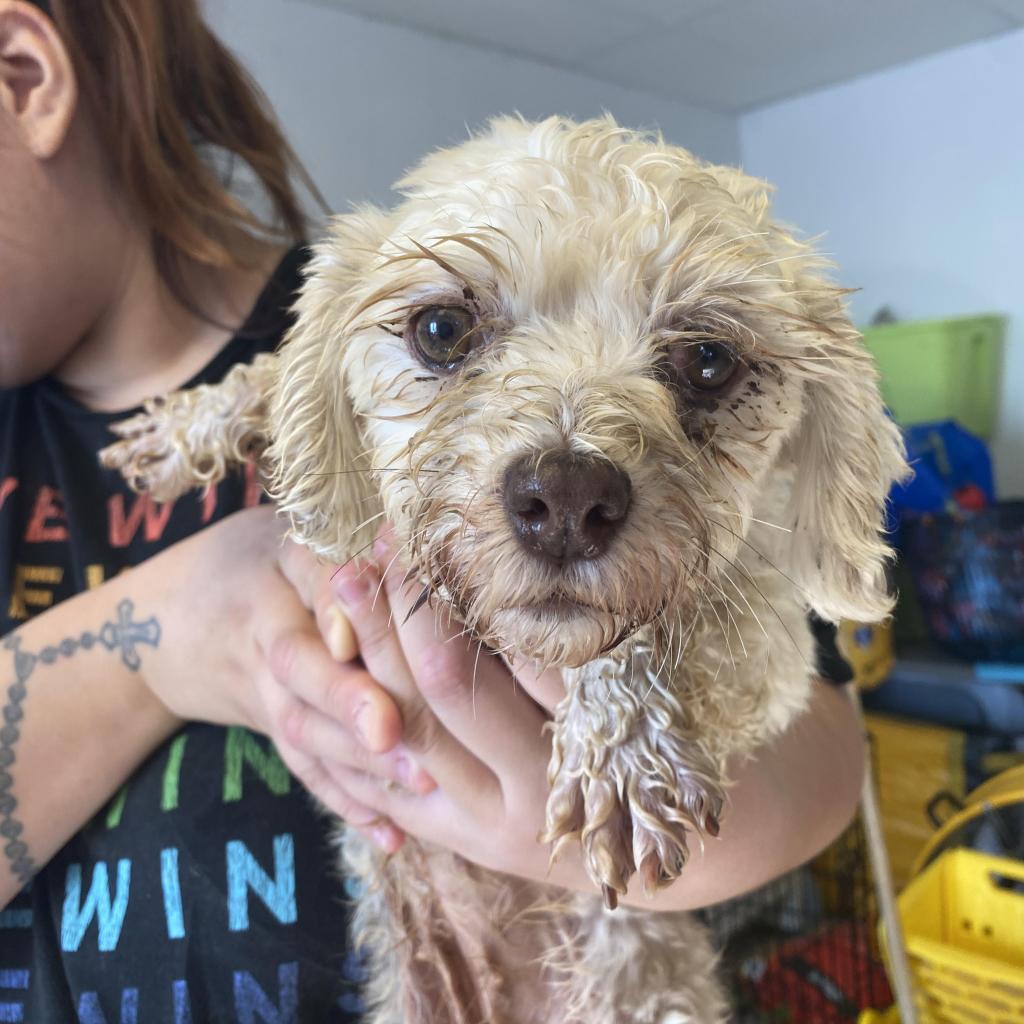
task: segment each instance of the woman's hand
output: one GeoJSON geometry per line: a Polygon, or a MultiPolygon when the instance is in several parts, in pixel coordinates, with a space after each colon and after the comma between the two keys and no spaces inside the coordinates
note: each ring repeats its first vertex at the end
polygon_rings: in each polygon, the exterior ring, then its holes
{"type": "MultiPolygon", "coordinates": [[[[400,829],[455,850],[467,858],[492,869],[537,879],[548,877],[548,851],[536,841],[543,826],[550,741],[544,727],[563,692],[560,673],[553,671],[539,677],[525,670],[515,678],[500,659],[462,637],[458,626],[427,605],[410,615],[419,589],[404,585],[405,572],[383,538],[375,546],[376,563],[362,562],[342,567],[331,583],[355,628],[361,657],[371,675],[381,681],[398,703],[403,720],[402,741],[393,753],[412,764],[422,765],[438,785],[433,791],[388,785],[368,764],[346,764],[335,756],[328,736],[317,736],[313,724],[295,742],[320,758],[339,788],[359,804],[386,815],[400,829]]],[[[385,849],[396,849],[401,834],[397,831],[380,842],[385,849]]],[[[580,866],[570,881],[584,885],[580,866]]]]}
{"type": "Polygon", "coordinates": [[[400,779],[422,788],[431,784],[423,775],[406,776],[398,756],[383,757],[399,740],[401,720],[393,700],[356,661],[353,633],[329,586],[331,573],[304,548],[284,539],[285,525],[270,507],[264,506],[235,514],[144,564],[142,568],[161,590],[153,599],[162,610],[160,648],[145,659],[141,672],[150,689],[178,719],[244,725],[270,737],[290,770],[326,805],[356,825],[368,826],[380,815],[351,798],[325,769],[322,758],[341,757],[381,777],[400,779]],[[315,735],[321,758],[300,746],[315,735]]]}
{"type": "MultiPolygon", "coordinates": [[[[548,792],[546,773],[551,743],[544,726],[563,692],[560,674],[552,671],[539,678],[519,666],[515,678],[500,660],[461,636],[457,626],[427,606],[410,615],[418,590],[404,585],[405,571],[383,539],[374,549],[377,562],[343,566],[331,583],[355,629],[363,663],[397,701],[403,719],[402,742],[380,760],[338,744],[311,710],[302,729],[289,734],[290,742],[322,765],[343,800],[393,823],[375,830],[374,839],[386,850],[396,849],[405,833],[450,849],[487,868],[588,893],[596,893],[579,856],[567,854],[549,869],[547,848],[539,843],[548,792]],[[437,780],[437,789],[393,786],[395,756],[437,780]]],[[[660,910],[690,909],[727,899],[753,889],[812,857],[843,829],[853,815],[863,775],[863,729],[845,694],[831,686],[816,683],[809,708],[784,735],[766,743],[756,758],[733,768],[729,806],[718,840],[707,840],[702,855],[698,843],[680,880],[648,901],[633,884],[625,903],[660,910]]]]}

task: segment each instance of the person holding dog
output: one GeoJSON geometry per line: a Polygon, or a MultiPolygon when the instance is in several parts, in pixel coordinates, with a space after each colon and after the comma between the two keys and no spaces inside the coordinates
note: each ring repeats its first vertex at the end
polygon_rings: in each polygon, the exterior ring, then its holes
{"type": "MultiPolygon", "coordinates": [[[[364,561],[334,570],[291,542],[251,474],[165,506],[135,494],[95,460],[111,426],[154,394],[221,379],[232,366],[274,348],[287,332],[309,227],[295,187],[305,176],[257,89],[203,21],[195,0],[0,1],[0,728],[0,997],[14,1021],[149,1021],[357,1020],[360,960],[345,944],[344,880],[337,876],[328,825],[304,789],[390,851],[412,833],[493,869],[590,891],[582,865],[564,857],[549,874],[546,849],[537,844],[547,789],[545,723],[560,695],[558,678],[511,672],[422,609],[414,614],[385,532],[364,561]],[[265,221],[230,192],[223,161],[239,160],[253,171],[273,214],[265,221]],[[482,744],[476,722],[487,701],[502,709],[506,730],[482,744]],[[380,781],[374,799],[354,800],[345,781],[353,767],[380,781]]],[[[863,765],[859,725],[841,693],[820,684],[807,715],[738,774],[722,836],[654,901],[634,900],[651,911],[702,906],[746,891],[810,857],[840,831],[854,811],[863,765]]]]}

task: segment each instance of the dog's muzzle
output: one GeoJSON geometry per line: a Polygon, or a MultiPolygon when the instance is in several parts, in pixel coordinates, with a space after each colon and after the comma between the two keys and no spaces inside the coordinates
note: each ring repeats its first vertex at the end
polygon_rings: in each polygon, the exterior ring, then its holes
{"type": "Polygon", "coordinates": [[[627,518],[631,502],[631,481],[627,474],[606,458],[567,451],[526,453],[515,460],[506,470],[503,493],[507,514],[518,540],[525,550],[559,566],[580,560],[594,559],[605,553],[627,518]]]}

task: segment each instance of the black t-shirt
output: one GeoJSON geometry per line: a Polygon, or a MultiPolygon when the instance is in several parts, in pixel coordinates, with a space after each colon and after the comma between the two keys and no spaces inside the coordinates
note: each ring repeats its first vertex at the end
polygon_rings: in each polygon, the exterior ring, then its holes
{"type": "MultiPolygon", "coordinates": [[[[241,729],[192,724],[152,755],[111,802],[38,873],[27,890],[0,914],[0,1021],[52,1024],[338,1024],[360,1020],[357,986],[361,967],[347,947],[346,895],[331,842],[330,828],[266,739],[241,729]]],[[[96,452],[112,440],[108,425],[126,414],[93,413],[77,404],[51,379],[0,394],[0,636],[8,633],[31,616],[129,567],[262,497],[251,471],[235,475],[206,496],[194,492],[164,506],[130,492],[116,473],[99,468],[96,452]]],[[[304,254],[297,249],[283,260],[242,331],[189,383],[216,382],[234,365],[276,347],[285,329],[304,254]]],[[[0,650],[0,715],[0,843],[16,843],[5,802],[12,743],[23,695],[15,683],[12,652],[0,650]]],[[[68,687],[76,684],[72,660],[65,675],[68,687]]]]}

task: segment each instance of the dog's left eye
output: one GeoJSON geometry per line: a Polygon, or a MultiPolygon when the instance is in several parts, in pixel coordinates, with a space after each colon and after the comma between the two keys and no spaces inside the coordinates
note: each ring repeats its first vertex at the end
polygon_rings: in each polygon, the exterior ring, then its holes
{"type": "Polygon", "coordinates": [[[411,326],[411,343],[420,359],[431,369],[452,370],[464,360],[478,343],[477,318],[473,312],[463,306],[434,306],[422,310],[413,320],[411,326]]]}
{"type": "Polygon", "coordinates": [[[669,360],[676,374],[692,387],[703,392],[715,391],[724,387],[733,377],[739,365],[739,359],[730,347],[723,342],[707,341],[698,343],[691,342],[674,346],[669,353],[669,360]]]}

